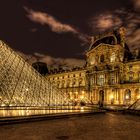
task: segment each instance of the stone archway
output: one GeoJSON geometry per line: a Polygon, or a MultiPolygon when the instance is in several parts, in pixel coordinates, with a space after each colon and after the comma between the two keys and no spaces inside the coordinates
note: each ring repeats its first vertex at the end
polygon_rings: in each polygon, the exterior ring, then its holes
{"type": "Polygon", "coordinates": [[[103,107],[104,101],[104,92],[105,91],[101,90],[99,92],[99,106],[102,107],[103,107]]]}
{"type": "Polygon", "coordinates": [[[135,101],[138,99],[140,99],[140,89],[138,88],[136,89],[135,90],[135,99],[134,97],[135,101]]]}
{"type": "Polygon", "coordinates": [[[131,90],[130,89],[126,89],[125,91],[124,98],[124,103],[126,104],[130,104],[131,100],[131,90]]]}

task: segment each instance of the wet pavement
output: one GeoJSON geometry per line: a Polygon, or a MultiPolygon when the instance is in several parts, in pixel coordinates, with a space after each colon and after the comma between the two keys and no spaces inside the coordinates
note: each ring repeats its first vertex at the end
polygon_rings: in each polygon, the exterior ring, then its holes
{"type": "Polygon", "coordinates": [[[33,122],[24,123],[18,124],[6,125],[0,126],[0,140],[139,140],[140,138],[140,116],[135,116],[126,114],[112,113],[108,113],[104,114],[99,114],[86,116],[78,117],[74,117],[52,120],[33,122]]]}

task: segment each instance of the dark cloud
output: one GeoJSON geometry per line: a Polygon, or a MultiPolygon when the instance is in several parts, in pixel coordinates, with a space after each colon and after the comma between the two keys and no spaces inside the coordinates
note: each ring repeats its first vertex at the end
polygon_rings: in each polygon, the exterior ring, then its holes
{"type": "Polygon", "coordinates": [[[31,21],[39,23],[43,25],[48,25],[51,29],[53,32],[60,33],[64,33],[71,32],[75,34],[77,33],[76,29],[75,29],[71,26],[67,24],[62,23],[56,19],[52,16],[47,13],[44,13],[40,11],[35,11],[31,9],[29,9],[26,7],[23,8],[27,11],[27,16],[31,21]]]}
{"type": "Polygon", "coordinates": [[[61,22],[56,19],[56,18],[49,14],[44,12],[39,11],[35,11],[26,7],[24,7],[25,11],[27,12],[27,16],[31,21],[39,23],[42,25],[46,25],[50,27],[51,31],[59,34],[66,33],[70,32],[71,33],[78,37],[83,43],[88,43],[88,37],[89,39],[88,35],[86,35],[80,32],[75,28],[71,25],[64,23],[61,22]]]}
{"type": "Polygon", "coordinates": [[[43,59],[38,56],[35,56],[34,52],[42,54],[46,54],[43,60],[45,60],[45,57],[48,57],[47,62],[50,63],[54,63],[59,62],[55,60],[72,59],[73,62],[75,58],[79,60],[84,57],[84,52],[88,49],[89,45],[87,43],[90,38],[89,36],[95,35],[108,30],[119,27],[123,25],[127,28],[127,40],[128,44],[134,48],[139,48],[139,31],[140,27],[139,20],[139,0],[100,0],[96,1],[92,0],[32,0],[24,0],[20,1],[14,0],[1,0],[0,9],[0,15],[1,19],[0,26],[0,39],[5,41],[13,48],[17,51],[23,52],[25,54],[30,54],[32,55],[27,55],[32,61],[36,61],[38,59],[43,59]]]}
{"type": "Polygon", "coordinates": [[[112,13],[108,12],[101,14],[96,17],[93,17],[90,22],[89,24],[92,29],[93,27],[93,32],[95,27],[97,28],[95,29],[101,32],[103,32],[110,29],[111,28],[113,29],[121,25],[122,25],[122,20],[116,15],[112,13]]]}
{"type": "Polygon", "coordinates": [[[132,0],[133,4],[134,4],[135,10],[136,10],[140,11],[140,0],[132,0]]]}
{"type": "Polygon", "coordinates": [[[113,11],[114,12],[110,11],[104,12],[103,14],[99,15],[96,17],[91,18],[89,21],[90,25],[93,25],[90,27],[94,27],[93,30],[94,31],[102,33],[102,32],[107,31],[124,26],[126,29],[126,41],[132,50],[135,49],[140,49],[140,17],[140,13],[139,13],[135,11],[123,9],[120,9],[113,11]]]}
{"type": "MultiPolygon", "coordinates": [[[[91,34],[95,35],[95,33],[100,33],[119,28],[119,27],[123,26],[127,29],[126,36],[126,41],[132,50],[135,49],[140,48],[140,19],[138,10],[139,4],[139,0],[132,0],[134,8],[133,9],[119,8],[112,11],[113,10],[108,10],[100,11],[98,14],[94,15],[88,19],[89,23],[89,28],[92,29],[91,34]]],[[[78,28],[72,25],[62,21],[58,20],[57,18],[46,12],[42,12],[38,10],[35,10],[24,7],[25,11],[27,12],[26,15],[32,22],[38,23],[43,26],[48,26],[51,30],[51,31],[56,33],[59,34],[63,34],[70,33],[79,38],[82,42],[84,44],[88,42],[90,38],[88,34],[82,33],[78,30],[78,28]]],[[[85,61],[81,59],[72,58],[68,58],[54,57],[49,54],[45,55],[39,53],[35,53],[32,56],[24,55],[24,57],[31,57],[31,59],[29,59],[30,63],[37,61],[45,62],[49,65],[57,65],[55,64],[61,65],[65,65],[70,67],[77,66],[75,65],[81,66],[85,64],[85,61]]],[[[34,28],[30,31],[35,32],[38,30],[34,28]]]]}
{"type": "Polygon", "coordinates": [[[85,65],[85,60],[81,59],[71,58],[56,58],[49,55],[39,54],[41,53],[35,53],[32,55],[28,55],[21,52],[17,52],[23,59],[30,64],[31,64],[38,61],[46,63],[51,66],[59,66],[59,65],[63,66],[72,67],[70,68],[77,66],[79,66],[80,67],[85,65]]]}

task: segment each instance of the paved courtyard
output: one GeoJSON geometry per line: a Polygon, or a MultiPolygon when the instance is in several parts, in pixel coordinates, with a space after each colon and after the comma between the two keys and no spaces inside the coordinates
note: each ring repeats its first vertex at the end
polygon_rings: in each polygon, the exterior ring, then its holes
{"type": "Polygon", "coordinates": [[[43,121],[35,122],[31,122],[19,124],[14,124],[2,126],[0,126],[0,140],[140,140],[140,117],[138,116],[125,115],[113,113],[107,113],[105,114],[100,114],[92,115],[88,116],[76,117],[61,119],[43,121]]]}

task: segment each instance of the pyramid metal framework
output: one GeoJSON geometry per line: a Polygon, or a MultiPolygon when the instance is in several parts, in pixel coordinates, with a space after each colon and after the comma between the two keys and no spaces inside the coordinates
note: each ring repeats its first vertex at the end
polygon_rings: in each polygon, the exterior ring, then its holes
{"type": "Polygon", "coordinates": [[[62,92],[58,89],[52,86],[50,82],[44,77],[41,75],[29,64],[21,57],[9,47],[2,41],[0,41],[0,106],[48,106],[61,105],[68,104],[68,100],[67,95],[62,92]]]}
{"type": "Polygon", "coordinates": [[[136,102],[131,105],[128,109],[133,110],[140,110],[140,100],[139,98],[136,102]]]}

